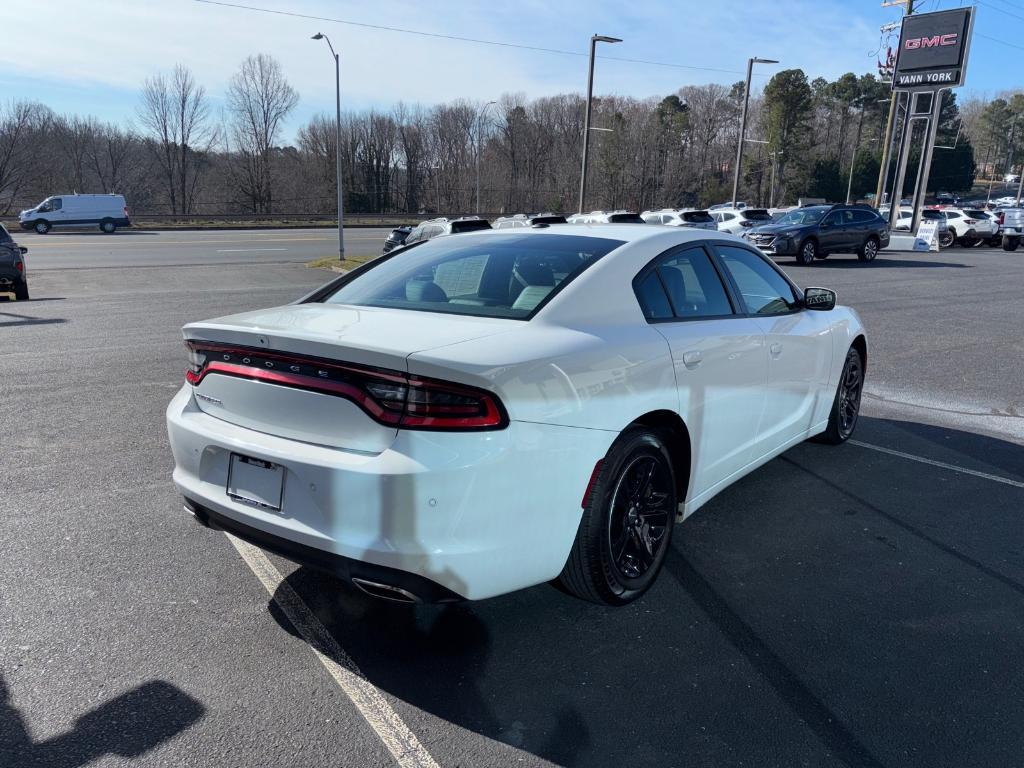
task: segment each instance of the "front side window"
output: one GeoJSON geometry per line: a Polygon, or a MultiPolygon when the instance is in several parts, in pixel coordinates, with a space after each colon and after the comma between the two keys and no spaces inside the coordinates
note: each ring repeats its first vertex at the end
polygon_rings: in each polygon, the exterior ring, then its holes
{"type": "Polygon", "coordinates": [[[583,236],[502,232],[491,236],[470,234],[435,239],[396,254],[355,275],[322,301],[327,303],[377,307],[527,320],[548,297],[581,273],[598,259],[622,244],[620,240],[583,236]]]}
{"type": "Polygon", "coordinates": [[[717,246],[718,252],[726,269],[732,278],[750,314],[765,315],[784,314],[795,310],[798,306],[795,294],[789,282],[760,256],[746,249],[732,246],[717,246]]]}
{"type": "Polygon", "coordinates": [[[823,225],[828,226],[837,226],[840,222],[840,212],[833,212],[828,215],[823,221],[823,225]]]}
{"type": "Polygon", "coordinates": [[[50,210],[57,211],[62,209],[62,198],[54,198],[50,200],[50,210]]]}

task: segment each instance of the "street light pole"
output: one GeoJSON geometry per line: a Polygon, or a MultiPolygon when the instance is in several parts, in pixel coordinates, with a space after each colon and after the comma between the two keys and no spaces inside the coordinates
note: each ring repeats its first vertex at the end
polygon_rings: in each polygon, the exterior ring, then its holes
{"type": "Polygon", "coordinates": [[[738,141],[736,162],[734,172],[734,180],[731,205],[735,206],[737,202],[739,183],[740,179],[743,148],[752,74],[752,68],[755,63],[767,63],[771,64],[778,63],[778,61],[753,57],[748,60],[745,84],[744,97],[738,141]]]}
{"type": "Polygon", "coordinates": [[[329,38],[320,32],[310,38],[316,40],[325,39],[335,62],[336,76],[336,177],[337,199],[339,251],[339,262],[345,262],[344,240],[342,171],[341,150],[341,137],[340,86],[340,57],[334,50],[329,38]]]}
{"type": "Polygon", "coordinates": [[[592,102],[594,67],[596,46],[597,42],[617,43],[622,41],[621,39],[607,36],[595,35],[591,39],[590,48],[587,93],[583,139],[583,149],[580,188],[578,204],[578,214],[583,212],[586,190],[589,147],[589,138],[592,102]]]}
{"type": "Polygon", "coordinates": [[[476,183],[475,214],[480,215],[480,167],[481,145],[482,121],[484,115],[489,106],[496,104],[496,101],[488,101],[478,114],[477,121],[476,163],[476,183]]]}

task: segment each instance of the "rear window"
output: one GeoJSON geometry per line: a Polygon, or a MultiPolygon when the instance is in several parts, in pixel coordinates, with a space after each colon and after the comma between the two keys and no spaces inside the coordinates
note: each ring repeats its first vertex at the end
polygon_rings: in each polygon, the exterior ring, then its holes
{"type": "Polygon", "coordinates": [[[767,210],[763,209],[746,209],[741,212],[741,216],[745,219],[759,221],[770,221],[771,217],[767,210]]]}
{"type": "Polygon", "coordinates": [[[451,233],[463,233],[467,232],[487,229],[491,229],[490,223],[483,219],[479,220],[456,221],[451,223],[451,233]]]}
{"type": "Polygon", "coordinates": [[[8,242],[12,239],[9,233],[4,226],[0,223],[0,242],[8,242]]]}
{"type": "Polygon", "coordinates": [[[969,210],[965,212],[972,218],[987,218],[987,214],[985,211],[977,210],[969,210]]]}
{"type": "Polygon", "coordinates": [[[622,213],[620,214],[611,214],[608,218],[609,223],[637,223],[642,224],[646,223],[639,214],[633,213],[622,213]]]}
{"type": "Polygon", "coordinates": [[[393,257],[380,259],[345,282],[323,301],[330,303],[528,320],[542,303],[607,253],[624,243],[620,240],[583,236],[503,232],[490,236],[441,238],[399,251],[393,257]]]}
{"type": "Polygon", "coordinates": [[[531,221],[535,224],[558,224],[567,223],[566,217],[559,215],[552,215],[550,216],[540,216],[534,217],[531,221]]]}
{"type": "Polygon", "coordinates": [[[714,222],[713,217],[705,211],[694,211],[692,212],[684,212],[682,215],[683,220],[689,223],[703,223],[714,222]]]}

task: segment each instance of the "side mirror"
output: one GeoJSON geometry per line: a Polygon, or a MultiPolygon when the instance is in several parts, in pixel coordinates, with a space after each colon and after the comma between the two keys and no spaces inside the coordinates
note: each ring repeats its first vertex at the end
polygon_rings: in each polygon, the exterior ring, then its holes
{"type": "Polygon", "coordinates": [[[804,290],[803,304],[806,309],[820,311],[830,311],[836,306],[837,294],[828,288],[810,287],[804,290]]]}
{"type": "Polygon", "coordinates": [[[19,246],[19,251],[20,251],[22,255],[27,254],[27,253],[29,249],[28,248],[23,246],[19,246]]]}

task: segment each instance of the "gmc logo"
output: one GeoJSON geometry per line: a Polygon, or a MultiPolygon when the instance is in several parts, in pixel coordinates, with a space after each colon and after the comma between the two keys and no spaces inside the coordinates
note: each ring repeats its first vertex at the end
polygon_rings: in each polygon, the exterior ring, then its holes
{"type": "Polygon", "coordinates": [[[905,48],[910,50],[933,47],[940,47],[957,45],[958,33],[949,33],[951,34],[937,35],[930,37],[911,38],[906,40],[905,44],[905,48]]]}

